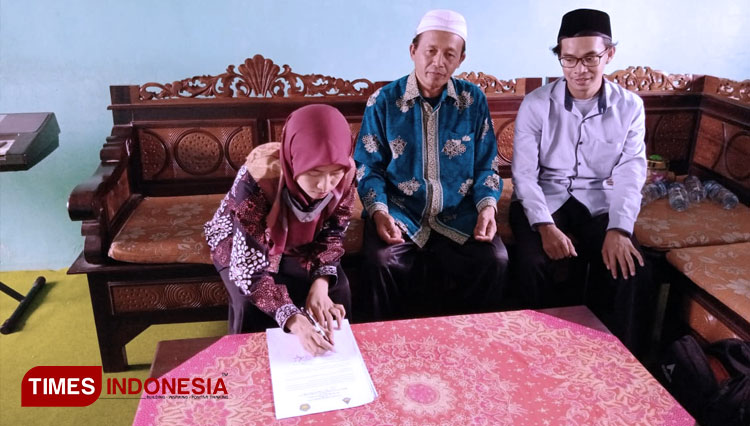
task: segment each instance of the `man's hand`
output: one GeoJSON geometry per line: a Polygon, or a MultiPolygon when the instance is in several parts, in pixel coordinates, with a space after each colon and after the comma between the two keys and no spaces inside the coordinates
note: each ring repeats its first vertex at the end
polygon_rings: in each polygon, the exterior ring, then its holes
{"type": "Polygon", "coordinates": [[[315,356],[322,355],[326,352],[333,349],[333,345],[326,340],[321,334],[316,331],[314,327],[304,315],[297,314],[290,317],[284,326],[292,333],[297,336],[304,349],[315,356]]]}
{"type": "Polygon", "coordinates": [[[376,211],[373,217],[378,235],[386,243],[390,245],[404,242],[402,232],[395,223],[393,217],[383,211],[376,211]]]}
{"type": "Polygon", "coordinates": [[[341,326],[341,322],[345,315],[345,308],[340,304],[335,304],[328,295],[328,280],[324,277],[320,277],[314,280],[308,293],[305,307],[308,311],[322,327],[324,332],[331,342],[333,342],[333,337],[334,319],[339,330],[341,326]]]}
{"type": "Polygon", "coordinates": [[[497,230],[496,220],[495,216],[497,211],[491,206],[485,206],[479,213],[476,225],[473,232],[474,239],[483,242],[491,242],[495,235],[497,230]]]}
{"type": "Polygon", "coordinates": [[[554,260],[557,260],[569,257],[576,257],[577,253],[573,244],[569,237],[564,233],[554,224],[540,224],[537,228],[542,240],[543,248],[548,257],[554,260]]]}
{"type": "Polygon", "coordinates": [[[629,237],[620,231],[611,228],[606,234],[602,249],[602,253],[603,261],[606,267],[611,272],[613,279],[617,278],[618,265],[623,278],[636,275],[636,269],[633,258],[634,256],[638,261],[641,267],[645,265],[642,257],[638,250],[634,247],[629,237]]]}

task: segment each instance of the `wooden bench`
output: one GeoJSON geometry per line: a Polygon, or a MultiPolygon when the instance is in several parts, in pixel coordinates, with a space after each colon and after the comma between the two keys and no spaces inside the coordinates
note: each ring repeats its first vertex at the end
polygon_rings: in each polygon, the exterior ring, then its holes
{"type": "MultiPolygon", "coordinates": [[[[125,344],[152,324],[226,319],[226,295],[221,281],[210,261],[201,226],[212,214],[250,150],[262,144],[278,140],[287,114],[309,103],[325,103],[337,107],[348,119],[356,136],[367,99],[383,82],[373,83],[365,79],[347,80],[315,74],[296,74],[286,65],[279,67],[270,60],[257,55],[217,76],[198,76],[166,84],[155,83],[110,87],[114,127],[100,153],[101,163],[93,176],[76,187],[70,195],[68,207],[71,219],[82,221],[83,251],[68,272],[87,275],[104,372],[127,369],[125,344]]],[[[610,79],[643,95],[647,112],[647,150],[667,155],[675,171],[686,173],[702,114],[705,76],[669,75],[646,68],[631,68],[608,75],[610,79]]],[[[501,174],[506,184],[498,215],[501,235],[507,244],[513,245],[507,219],[514,119],[524,95],[542,85],[542,78],[499,79],[483,73],[466,73],[456,76],[477,83],[487,95],[501,158],[501,174]]],[[[342,262],[348,271],[356,271],[361,240],[361,218],[356,213],[347,236],[347,254],[342,262]]],[[[717,97],[710,104],[721,110],[731,111],[735,102],[717,97]]]]}
{"type": "Polygon", "coordinates": [[[706,343],[729,337],[750,340],[750,284],[747,265],[750,235],[750,168],[750,81],[738,82],[705,76],[698,87],[702,93],[690,154],[689,173],[704,179],[715,179],[738,195],[741,204],[731,210],[724,210],[716,203],[706,200],[679,213],[669,208],[665,198],[643,208],[636,224],[635,233],[642,245],[649,247],[657,262],[657,276],[660,281],[670,283],[670,298],[666,313],[665,331],[669,340],[687,332],[706,343]]]}

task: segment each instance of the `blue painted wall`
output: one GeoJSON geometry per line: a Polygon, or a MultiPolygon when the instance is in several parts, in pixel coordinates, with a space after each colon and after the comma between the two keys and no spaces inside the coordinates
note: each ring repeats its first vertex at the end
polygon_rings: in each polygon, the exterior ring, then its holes
{"type": "Polygon", "coordinates": [[[238,64],[259,53],[279,64],[288,64],[298,73],[320,73],[349,79],[392,80],[412,70],[407,48],[421,15],[430,8],[452,8],[465,14],[469,24],[468,57],[459,71],[483,71],[502,78],[560,75],[559,66],[547,49],[554,44],[561,14],[577,7],[594,7],[610,12],[617,52],[609,72],[632,65],[643,65],[673,73],[709,74],[739,80],[750,78],[750,4],[747,0],[681,1],[503,1],[359,1],[349,0],[287,1],[272,0],[156,1],[152,0],[104,1],[0,0],[0,113],[54,111],[61,128],[60,147],[41,163],[26,172],[0,173],[0,271],[67,267],[83,248],[79,222],[70,222],[65,205],[71,189],[95,170],[100,148],[111,129],[108,86],[112,84],[141,84],[147,82],[168,82],[196,75],[222,73],[229,64],[238,64]]]}

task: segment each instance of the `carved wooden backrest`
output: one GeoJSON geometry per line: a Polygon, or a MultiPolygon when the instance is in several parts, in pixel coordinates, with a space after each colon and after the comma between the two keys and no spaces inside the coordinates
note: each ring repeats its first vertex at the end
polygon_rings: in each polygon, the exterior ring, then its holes
{"type": "Polygon", "coordinates": [[[750,190],[750,122],[741,123],[717,117],[710,114],[704,114],[701,118],[699,131],[696,143],[695,152],[693,159],[694,163],[741,184],[746,188],[750,190]]]}
{"type": "Polygon", "coordinates": [[[348,96],[367,97],[383,84],[375,84],[365,79],[348,80],[317,74],[302,75],[292,72],[288,64],[282,68],[260,55],[256,55],[239,66],[236,73],[234,65],[229,65],[225,73],[215,76],[197,76],[166,84],[148,83],[140,86],[138,98],[142,101],[160,99],[189,98],[289,98],[319,96],[348,96]]]}
{"type": "MultiPolygon", "coordinates": [[[[198,76],[168,83],[149,83],[139,86],[116,86],[112,87],[115,124],[134,128],[131,144],[140,155],[131,173],[134,180],[149,185],[194,182],[199,186],[207,182],[221,182],[226,187],[253,147],[266,142],[279,140],[286,116],[295,109],[306,104],[323,102],[335,106],[347,117],[356,138],[367,97],[386,83],[361,79],[349,80],[317,74],[297,74],[287,65],[279,66],[258,54],[236,67],[231,64],[223,74],[198,76]]],[[[605,78],[641,95],[646,108],[646,140],[648,153],[658,153],[670,160],[679,173],[687,170],[698,127],[702,94],[708,92],[740,104],[748,104],[748,83],[687,74],[671,74],[641,66],[615,71],[605,78]]],[[[485,73],[465,72],[455,77],[477,84],[487,96],[497,139],[503,177],[510,177],[515,117],[524,95],[542,85],[542,78],[525,78],[502,80],[485,73]]],[[[735,151],[744,149],[744,133],[725,126],[731,135],[723,143],[735,151]]],[[[702,151],[702,162],[719,161],[702,151]]],[[[709,118],[705,118],[707,135],[712,124],[709,118]]],[[[191,190],[197,192],[214,190],[204,188],[191,190]]]]}
{"type": "Polygon", "coordinates": [[[671,162],[671,168],[679,173],[685,173],[689,167],[690,151],[697,123],[700,94],[699,76],[688,74],[670,74],[648,67],[630,67],[624,70],[619,70],[605,76],[609,80],[636,93],[643,98],[646,111],[646,145],[648,154],[658,154],[671,162]]]}
{"type": "Polygon", "coordinates": [[[605,76],[609,80],[627,89],[640,94],[659,92],[690,92],[695,91],[695,77],[691,74],[667,74],[662,71],[654,70],[651,67],[631,66],[624,70],[619,70],[605,76]]]}
{"type": "Polygon", "coordinates": [[[692,162],[693,171],[700,174],[718,174],[723,182],[738,194],[743,201],[750,203],[750,79],[741,82],[706,76],[703,91],[707,95],[701,104],[701,113],[692,162]]]}
{"type": "Polygon", "coordinates": [[[243,125],[228,126],[230,125],[190,127],[177,126],[145,128],[138,128],[138,138],[140,142],[141,162],[141,177],[145,180],[186,180],[213,177],[233,176],[244,162],[245,158],[256,144],[257,138],[257,131],[255,123],[249,122],[243,125]]]}
{"type": "Polygon", "coordinates": [[[517,112],[524,95],[541,86],[542,78],[521,78],[509,80],[501,80],[491,75],[481,72],[477,73],[473,72],[468,73],[464,72],[455,77],[471,82],[480,87],[487,97],[497,142],[497,147],[500,160],[499,169],[502,177],[510,177],[510,167],[512,159],[513,147],[514,125],[517,112]]]}
{"type": "MultiPolygon", "coordinates": [[[[507,80],[501,80],[494,76],[481,72],[477,73],[473,72],[464,72],[454,77],[468,81],[480,87],[487,97],[490,98],[501,96],[522,96],[527,93],[526,78],[507,80]]],[[[532,90],[541,84],[541,78],[536,83],[531,89],[532,90]]]]}
{"type": "MultiPolygon", "coordinates": [[[[295,74],[288,65],[279,66],[259,54],[236,67],[231,64],[223,74],[198,76],[168,83],[149,83],[139,86],[117,86],[112,88],[115,124],[132,126],[134,138],[130,142],[138,157],[133,165],[135,178],[141,192],[152,193],[156,187],[174,182],[182,183],[193,182],[200,187],[207,182],[230,181],[252,148],[262,143],[280,140],[286,116],[295,109],[308,103],[327,103],[339,108],[349,121],[354,141],[361,125],[361,119],[368,96],[387,82],[372,82],[366,79],[347,80],[318,74],[295,74]]],[[[456,76],[477,84],[491,100],[517,100],[495,105],[493,117],[501,126],[496,130],[506,144],[500,148],[507,156],[508,166],[512,149],[512,126],[507,127],[510,112],[513,117],[528,86],[526,79],[502,80],[490,75],[471,72],[456,76]]],[[[541,79],[536,79],[531,88],[541,86],[541,79]]],[[[189,190],[193,192],[211,191],[204,188],[189,190]]]]}
{"type": "Polygon", "coordinates": [[[703,91],[704,94],[708,94],[728,99],[746,105],[750,105],[750,79],[742,81],[738,81],[710,76],[705,76],[703,91]]]}
{"type": "Polygon", "coordinates": [[[138,177],[147,184],[175,181],[200,183],[212,180],[227,180],[233,177],[252,148],[262,143],[279,139],[285,119],[289,112],[307,103],[325,102],[336,105],[342,103],[352,123],[354,131],[358,131],[361,112],[368,96],[383,84],[361,79],[351,81],[318,74],[301,75],[293,72],[287,64],[282,67],[257,54],[237,67],[230,65],[224,73],[214,76],[198,76],[168,83],[148,83],[123,90],[113,90],[113,110],[131,107],[136,113],[125,117],[134,128],[136,151],[140,153],[138,177]],[[115,94],[128,93],[124,102],[115,102],[115,94]]]}
{"type": "Polygon", "coordinates": [[[684,173],[689,171],[707,176],[715,174],[747,200],[750,195],[750,98],[750,80],[737,81],[709,76],[697,76],[689,74],[669,74],[646,67],[631,67],[606,76],[612,81],[641,95],[645,102],[647,113],[647,148],[650,153],[657,153],[677,164],[676,171],[684,173]],[[669,101],[676,102],[671,108],[666,105],[665,94],[670,94],[669,101]]]}

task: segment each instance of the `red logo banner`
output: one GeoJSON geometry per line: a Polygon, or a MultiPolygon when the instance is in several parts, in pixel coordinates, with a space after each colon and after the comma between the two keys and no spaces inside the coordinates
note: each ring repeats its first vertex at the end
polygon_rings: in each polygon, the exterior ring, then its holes
{"type": "Polygon", "coordinates": [[[29,370],[22,379],[22,393],[21,406],[26,407],[82,407],[90,405],[99,398],[102,388],[102,366],[37,366],[29,370]]]}

